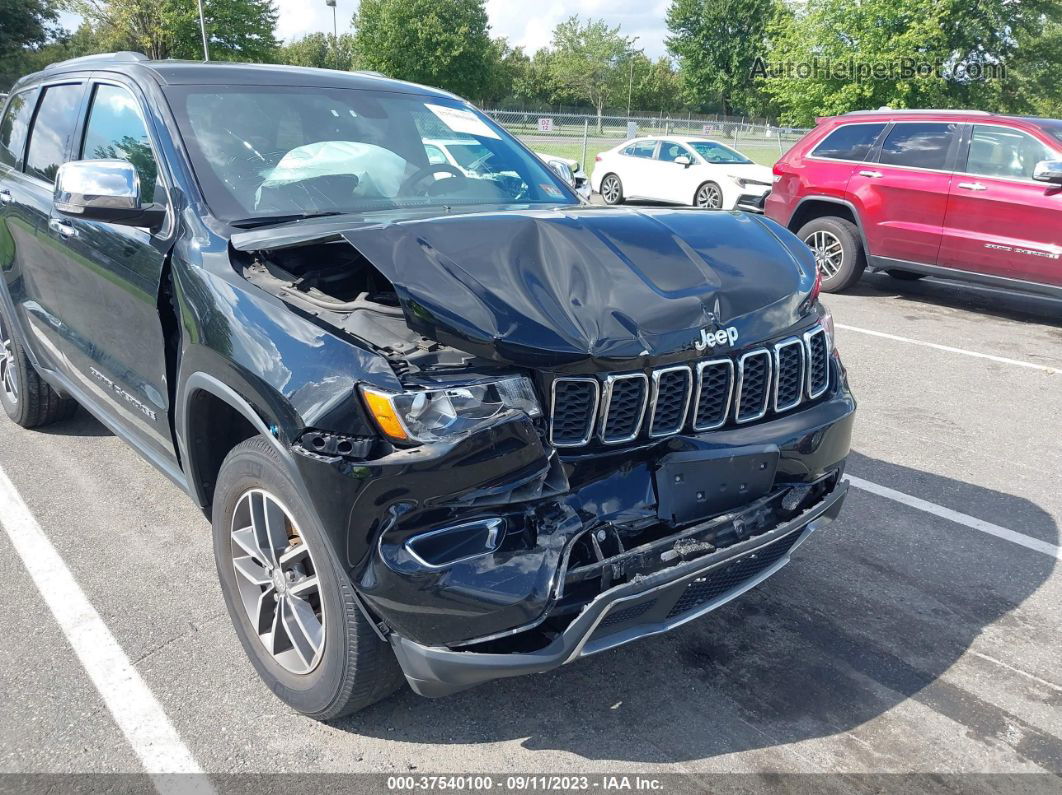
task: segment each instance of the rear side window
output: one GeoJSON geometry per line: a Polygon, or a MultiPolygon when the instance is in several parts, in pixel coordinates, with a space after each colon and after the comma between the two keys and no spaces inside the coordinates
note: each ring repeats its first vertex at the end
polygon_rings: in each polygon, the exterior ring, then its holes
{"type": "Polygon", "coordinates": [[[141,195],[144,202],[154,202],[158,170],[145,125],[141,117],[136,100],[127,90],[113,85],[100,84],[96,87],[82,145],[81,158],[86,159],[119,159],[129,161],[137,170],[141,188],[141,195]]]}
{"type": "Polygon", "coordinates": [[[54,182],[57,171],[66,160],[68,144],[77,120],[77,113],[82,93],[82,84],[65,84],[45,88],[32,128],[26,162],[26,172],[48,182],[54,182]]]}
{"type": "Polygon", "coordinates": [[[3,118],[0,122],[0,164],[19,168],[21,164],[27,132],[34,107],[35,91],[31,90],[14,95],[10,100],[3,118]]]}
{"type": "Polygon", "coordinates": [[[958,125],[942,123],[897,123],[890,132],[882,146],[879,160],[881,164],[940,170],[946,167],[948,150],[958,125]]]}
{"type": "Polygon", "coordinates": [[[992,125],[974,125],[965,173],[994,177],[1031,180],[1036,164],[1041,161],[1053,159],[1053,154],[1040,142],[1026,133],[1010,128],[992,125]]]}
{"type": "Polygon", "coordinates": [[[813,152],[814,157],[843,160],[862,161],[866,159],[878,137],[885,127],[883,122],[873,124],[850,124],[840,126],[826,137],[813,152]]]}
{"type": "Polygon", "coordinates": [[[652,158],[656,147],[656,141],[642,141],[632,144],[623,150],[624,155],[643,158],[652,158]]]}

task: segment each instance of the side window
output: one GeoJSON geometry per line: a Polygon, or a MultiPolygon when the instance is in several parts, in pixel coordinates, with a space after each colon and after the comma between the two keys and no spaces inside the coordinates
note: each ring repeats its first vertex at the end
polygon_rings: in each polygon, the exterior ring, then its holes
{"type": "Polygon", "coordinates": [[[862,161],[866,159],[878,137],[885,127],[884,123],[877,124],[849,124],[840,126],[827,136],[816,148],[812,154],[816,157],[841,160],[862,161]]]}
{"type": "Polygon", "coordinates": [[[656,147],[656,141],[650,140],[635,142],[622,151],[625,155],[642,158],[652,158],[656,147]]]}
{"type": "Polygon", "coordinates": [[[1042,160],[1055,159],[1053,154],[1041,143],[1030,135],[1014,129],[991,125],[974,125],[965,172],[983,176],[1031,180],[1035,165],[1042,160]]]}
{"type": "Polygon", "coordinates": [[[941,123],[897,123],[890,132],[882,146],[879,162],[885,165],[894,165],[939,170],[944,169],[947,162],[947,153],[958,125],[941,123]]]}
{"type": "Polygon", "coordinates": [[[22,160],[27,132],[34,108],[35,90],[30,90],[14,95],[9,101],[6,112],[0,124],[0,164],[20,168],[22,160]]]}
{"type": "Polygon", "coordinates": [[[692,163],[695,160],[691,154],[686,148],[679,144],[670,142],[662,142],[658,156],[659,161],[673,162],[678,157],[683,156],[688,157],[692,163]]]}
{"type": "Polygon", "coordinates": [[[425,151],[430,165],[448,165],[448,160],[439,148],[431,144],[425,144],[425,151]]]}
{"type": "Polygon", "coordinates": [[[26,172],[48,182],[53,182],[59,167],[66,161],[67,145],[76,123],[78,109],[82,94],[82,84],[65,84],[48,87],[44,91],[33,124],[26,161],[26,172]]]}
{"type": "Polygon", "coordinates": [[[129,161],[136,169],[139,176],[142,200],[147,203],[154,201],[158,172],[157,165],[146,129],[136,99],[125,89],[114,85],[99,84],[95,88],[81,150],[81,159],[119,159],[129,161]]]}

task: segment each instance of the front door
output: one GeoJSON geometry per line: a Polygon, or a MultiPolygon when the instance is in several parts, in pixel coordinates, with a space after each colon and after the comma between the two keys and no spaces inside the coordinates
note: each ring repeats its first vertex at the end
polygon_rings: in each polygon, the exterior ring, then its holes
{"type": "Polygon", "coordinates": [[[993,276],[1062,286],[1062,187],[1032,180],[1033,170],[1038,162],[1062,157],[1028,132],[997,124],[978,124],[972,126],[966,150],[952,186],[944,227],[944,241],[939,260],[939,265],[993,276]]]}

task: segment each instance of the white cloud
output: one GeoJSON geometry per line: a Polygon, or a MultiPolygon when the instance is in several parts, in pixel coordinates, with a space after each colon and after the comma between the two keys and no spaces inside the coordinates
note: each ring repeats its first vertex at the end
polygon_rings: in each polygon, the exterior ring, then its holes
{"type": "MultiPolygon", "coordinates": [[[[574,13],[584,17],[603,18],[612,25],[621,24],[625,35],[639,37],[636,45],[654,58],[665,53],[664,39],[666,35],[665,16],[669,0],[580,0],[541,0],[534,7],[532,15],[527,0],[487,0],[487,9],[493,36],[505,36],[513,46],[522,46],[530,53],[550,43],[553,27],[574,13]]],[[[332,9],[326,6],[324,0],[276,0],[279,12],[278,35],[286,41],[313,32],[332,32],[332,9]]],[[[348,31],[359,0],[337,0],[338,27],[341,33],[348,31]]]]}

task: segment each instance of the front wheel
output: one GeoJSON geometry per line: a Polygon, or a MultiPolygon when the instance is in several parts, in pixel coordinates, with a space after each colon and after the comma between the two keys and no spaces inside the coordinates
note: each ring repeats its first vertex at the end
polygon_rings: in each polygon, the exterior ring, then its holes
{"type": "Polygon", "coordinates": [[[393,693],[404,681],[391,647],[379,638],[359,607],[350,581],[271,443],[263,437],[255,437],[233,448],[221,466],[213,502],[213,532],[216,563],[226,605],[242,645],[263,681],[280,699],[298,711],[318,720],[331,720],[355,712],[393,693]]]}
{"type": "Polygon", "coordinates": [[[607,205],[617,205],[623,203],[624,199],[623,188],[620,178],[614,174],[607,174],[603,179],[600,188],[600,194],[607,205]]]}
{"type": "Polygon", "coordinates": [[[722,208],[723,204],[723,196],[722,191],[718,184],[714,182],[706,182],[699,186],[695,194],[693,203],[697,208],[718,210],[722,208]]]}
{"type": "Polygon", "coordinates": [[[866,267],[866,259],[856,226],[851,222],[842,218],[827,216],[808,221],[796,234],[814,253],[816,265],[822,277],[822,291],[827,292],[840,292],[850,287],[860,278],[866,267]]]}

